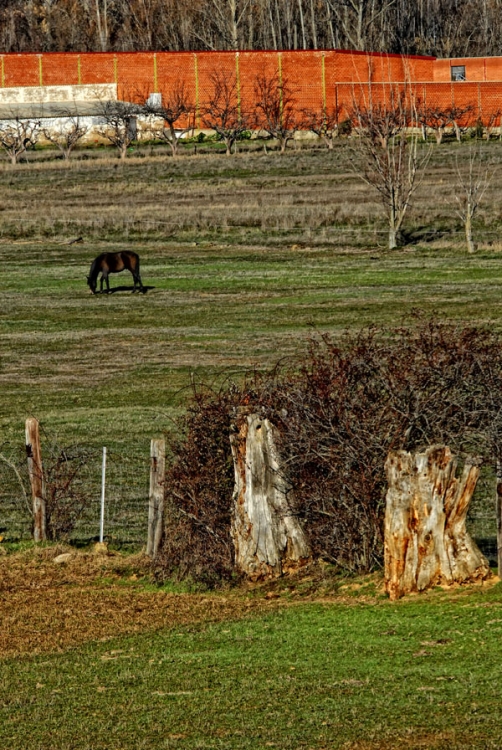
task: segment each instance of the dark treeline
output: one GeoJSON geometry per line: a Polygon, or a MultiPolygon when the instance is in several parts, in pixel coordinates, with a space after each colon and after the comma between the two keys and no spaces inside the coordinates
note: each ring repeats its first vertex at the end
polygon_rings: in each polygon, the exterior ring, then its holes
{"type": "Polygon", "coordinates": [[[499,55],[502,51],[502,0],[196,0],[51,0],[0,0],[0,44],[3,52],[58,52],[168,50],[289,49],[335,48],[435,55],[439,57],[460,56],[499,55]]]}

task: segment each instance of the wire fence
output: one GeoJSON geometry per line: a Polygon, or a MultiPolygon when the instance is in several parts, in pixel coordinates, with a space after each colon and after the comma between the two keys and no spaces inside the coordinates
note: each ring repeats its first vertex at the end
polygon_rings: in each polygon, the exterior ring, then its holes
{"type": "MultiPolygon", "coordinates": [[[[85,546],[99,540],[101,507],[102,447],[86,445],[77,445],[58,452],[46,450],[47,493],[49,510],[56,500],[59,504],[59,516],[53,514],[53,524],[63,529],[57,536],[77,546],[85,546]],[[69,516],[74,525],[65,532],[65,521],[69,516]]],[[[121,453],[108,450],[107,455],[105,495],[104,540],[111,546],[136,550],[146,546],[148,531],[150,456],[146,454],[121,453]]],[[[25,445],[5,444],[0,447],[0,539],[13,542],[30,539],[33,533],[33,517],[25,445]]],[[[494,471],[486,465],[482,470],[470,507],[467,522],[468,530],[493,567],[497,566],[497,524],[494,471]]]]}
{"type": "MultiPolygon", "coordinates": [[[[98,541],[100,529],[101,495],[102,447],[78,445],[44,458],[47,489],[48,525],[59,530],[58,536],[76,545],[81,546],[98,541]]],[[[110,544],[122,547],[140,548],[146,545],[148,525],[149,479],[150,459],[148,455],[123,454],[109,450],[107,454],[105,500],[104,539],[110,544]]],[[[11,445],[0,446],[0,535],[6,541],[17,541],[31,538],[33,522],[31,506],[30,486],[24,445],[11,445]]]]}

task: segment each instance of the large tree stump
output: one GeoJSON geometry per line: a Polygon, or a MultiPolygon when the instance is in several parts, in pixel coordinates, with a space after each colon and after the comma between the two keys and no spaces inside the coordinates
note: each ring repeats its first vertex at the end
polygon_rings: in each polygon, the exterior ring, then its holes
{"type": "Polygon", "coordinates": [[[298,518],[291,509],[291,487],[281,468],[277,447],[276,430],[271,423],[255,414],[241,416],[236,431],[230,438],[234,463],[235,481],[232,527],[231,531],[235,550],[235,563],[238,570],[254,580],[275,577],[299,567],[311,559],[311,551],[298,518]]]}
{"type": "Polygon", "coordinates": [[[385,465],[388,483],[385,520],[385,587],[391,599],[396,599],[405,594],[426,589],[434,585],[473,582],[483,580],[491,576],[489,564],[467,532],[465,524],[468,507],[476,485],[480,470],[473,460],[467,460],[460,479],[456,478],[457,461],[446,446],[432,446],[424,452],[413,455],[404,451],[390,452],[385,465]]]}

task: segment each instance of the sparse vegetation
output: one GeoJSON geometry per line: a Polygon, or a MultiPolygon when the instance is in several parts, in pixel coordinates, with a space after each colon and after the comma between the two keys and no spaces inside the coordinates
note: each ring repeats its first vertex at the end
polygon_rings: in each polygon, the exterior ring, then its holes
{"type": "MultiPolygon", "coordinates": [[[[468,170],[467,149],[446,139],[433,156],[408,221],[404,248],[386,251],[386,229],[370,191],[347,167],[344,138],[337,138],[333,150],[308,148],[280,155],[257,153],[262,146],[251,141],[231,161],[211,153],[212,144],[180,144],[179,160],[141,146],[124,163],[104,149],[76,150],[68,166],[55,160],[53,152],[34,151],[28,164],[0,165],[0,258],[2,269],[0,430],[3,456],[5,442],[22,440],[25,416],[36,415],[62,446],[82,441],[147,455],[150,438],[173,427],[173,418],[184,410],[192,387],[203,380],[216,390],[231,377],[239,386],[251,366],[261,373],[282,358],[290,359],[303,347],[312,327],[337,342],[345,331],[373,323],[396,326],[417,307],[441,320],[486,324],[501,332],[500,201],[495,180],[488,185],[476,222],[477,255],[465,253],[463,228],[451,210],[457,161],[461,170],[468,170]],[[140,253],[147,295],[115,294],[91,297],[84,282],[91,261],[100,250],[120,250],[128,245],[140,253]]],[[[169,583],[162,589],[153,586],[143,561],[110,554],[102,559],[61,546],[14,553],[7,537],[0,544],[0,741],[13,750],[32,746],[47,750],[159,747],[244,749],[273,743],[279,748],[395,747],[497,748],[499,744],[500,587],[440,592],[392,605],[383,598],[379,578],[336,578],[328,565],[309,569],[304,577],[221,594],[188,592],[169,583]],[[53,557],[70,550],[73,559],[57,565],[53,557]]],[[[492,141],[482,145],[496,162],[502,146],[492,141]]]]}
{"type": "MultiPolygon", "coordinates": [[[[222,748],[226,750],[274,747],[284,750],[311,748],[392,748],[398,742],[409,748],[436,747],[484,749],[499,747],[500,724],[499,695],[501,647],[499,612],[501,601],[500,585],[447,592],[438,591],[397,603],[384,600],[376,577],[353,580],[330,580],[329,570],[310,571],[310,581],[291,578],[280,585],[257,586],[238,595],[184,594],[152,590],[142,578],[138,561],[115,558],[74,560],[58,567],[48,555],[24,555],[24,575],[40,587],[20,587],[15,594],[2,590],[0,645],[0,742],[12,750],[24,750],[27,744],[46,750],[102,748],[222,748]]],[[[2,572],[10,555],[0,559],[2,572]]]]}

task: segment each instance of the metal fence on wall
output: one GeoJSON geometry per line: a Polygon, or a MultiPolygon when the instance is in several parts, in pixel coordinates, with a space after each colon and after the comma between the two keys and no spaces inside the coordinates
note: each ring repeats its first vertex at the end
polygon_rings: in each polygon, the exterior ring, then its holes
{"type": "Polygon", "coordinates": [[[291,85],[298,110],[305,108],[317,109],[340,105],[345,116],[358,99],[385,102],[391,88],[412,90],[414,97],[431,106],[452,107],[472,107],[476,116],[488,122],[495,112],[499,116],[502,81],[481,79],[456,81],[435,80],[435,59],[431,57],[334,50],[299,50],[295,51],[255,51],[91,53],[0,54],[0,100],[13,105],[17,100],[8,99],[8,90],[29,87],[93,86],[107,84],[116,85],[119,99],[144,101],[154,91],[168,98],[176,85],[182,83],[198,114],[213,90],[215,72],[222,73],[235,82],[235,94],[243,110],[255,107],[256,99],[255,87],[257,75],[275,75],[291,85]]]}

